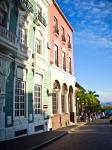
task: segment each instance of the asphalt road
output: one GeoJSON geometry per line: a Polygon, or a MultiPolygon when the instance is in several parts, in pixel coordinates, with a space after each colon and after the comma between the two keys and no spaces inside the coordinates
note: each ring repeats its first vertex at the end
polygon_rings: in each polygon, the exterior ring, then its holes
{"type": "Polygon", "coordinates": [[[50,144],[45,147],[41,148],[41,150],[112,150],[112,125],[109,124],[109,120],[103,119],[99,119],[101,120],[97,120],[92,123],[83,126],[83,127],[76,129],[72,129],[69,134],[58,140],[50,144]]]}

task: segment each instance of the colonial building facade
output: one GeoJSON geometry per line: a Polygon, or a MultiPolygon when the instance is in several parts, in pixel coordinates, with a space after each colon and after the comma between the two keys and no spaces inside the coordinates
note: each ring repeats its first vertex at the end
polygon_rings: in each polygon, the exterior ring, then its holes
{"type": "Polygon", "coordinates": [[[18,137],[25,135],[29,135],[46,131],[70,125],[70,122],[75,122],[75,114],[76,110],[75,105],[75,80],[74,76],[72,36],[73,29],[60,9],[55,0],[1,0],[0,3],[0,141],[13,138],[18,137]]]}
{"type": "Polygon", "coordinates": [[[47,88],[51,89],[50,88],[50,83],[49,58],[50,54],[49,45],[49,2],[46,0],[1,0],[0,3],[0,140],[10,139],[16,137],[24,135],[28,135],[41,132],[48,130],[48,118],[45,112],[46,106],[50,108],[51,104],[49,98],[47,94],[47,88]]]}
{"type": "Polygon", "coordinates": [[[72,38],[72,34],[73,30],[71,26],[59,7],[55,0],[52,0],[52,2],[50,6],[50,41],[51,45],[50,56],[50,61],[51,67],[50,65],[51,76],[51,80],[52,104],[52,113],[51,117],[52,125],[52,129],[54,129],[65,126],[70,125],[70,122],[75,122],[76,118],[75,96],[75,86],[74,67],[73,53],[72,38]]]}

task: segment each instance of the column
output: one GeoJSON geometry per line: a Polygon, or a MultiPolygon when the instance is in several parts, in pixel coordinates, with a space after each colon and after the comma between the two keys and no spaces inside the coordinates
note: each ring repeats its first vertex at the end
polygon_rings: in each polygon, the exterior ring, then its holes
{"type": "Polygon", "coordinates": [[[57,97],[58,105],[58,114],[61,114],[62,113],[61,100],[61,92],[60,89],[57,93],[57,97]]]}
{"type": "Polygon", "coordinates": [[[75,102],[73,93],[72,92],[70,97],[71,97],[72,110],[73,113],[75,110],[75,102]]]}
{"type": "Polygon", "coordinates": [[[69,91],[65,92],[65,112],[68,113],[69,113],[69,111],[68,106],[69,108],[68,103],[68,92],[69,91]]]}
{"type": "Polygon", "coordinates": [[[74,120],[75,126],[77,124],[77,120],[76,109],[76,98],[74,94],[73,95],[73,105],[74,109],[73,107],[74,112],[73,110],[74,114],[74,120]]]}

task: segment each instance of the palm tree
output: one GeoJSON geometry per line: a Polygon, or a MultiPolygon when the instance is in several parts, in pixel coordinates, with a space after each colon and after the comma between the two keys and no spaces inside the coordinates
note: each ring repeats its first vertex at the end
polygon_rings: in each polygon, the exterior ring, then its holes
{"type": "Polygon", "coordinates": [[[92,95],[96,97],[100,97],[99,96],[97,93],[96,95],[96,91],[93,91],[89,90],[88,93],[88,94],[92,95]]]}

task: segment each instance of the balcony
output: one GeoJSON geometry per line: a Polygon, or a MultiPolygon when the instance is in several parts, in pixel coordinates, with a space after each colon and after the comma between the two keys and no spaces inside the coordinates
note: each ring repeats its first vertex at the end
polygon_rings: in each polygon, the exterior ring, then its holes
{"type": "Polygon", "coordinates": [[[59,31],[58,26],[54,26],[54,34],[55,32],[58,36],[59,35],[59,31]]]}
{"type": "Polygon", "coordinates": [[[70,48],[72,48],[70,41],[68,44],[68,48],[72,49],[70,48]]]}
{"type": "Polygon", "coordinates": [[[66,39],[64,33],[61,37],[63,42],[66,42],[66,39]]]}
{"type": "Polygon", "coordinates": [[[27,0],[20,0],[18,1],[20,9],[24,11],[33,13],[33,5],[27,0]]]}
{"type": "Polygon", "coordinates": [[[27,49],[28,49],[25,45],[18,42],[16,35],[15,35],[2,26],[0,24],[0,52],[7,54],[10,54],[14,56],[17,56],[24,59],[24,58],[28,57],[28,53],[27,49]]]}
{"type": "Polygon", "coordinates": [[[41,13],[35,13],[34,16],[34,22],[37,26],[41,24],[40,23],[46,27],[47,25],[46,21],[44,17],[43,18],[41,13]]]}

